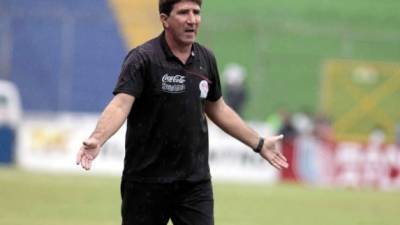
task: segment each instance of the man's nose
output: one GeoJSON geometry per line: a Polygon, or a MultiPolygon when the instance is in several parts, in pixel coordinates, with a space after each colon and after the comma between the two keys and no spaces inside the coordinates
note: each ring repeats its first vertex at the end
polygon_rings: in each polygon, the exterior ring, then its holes
{"type": "Polygon", "coordinates": [[[192,24],[196,22],[196,15],[192,12],[191,12],[188,14],[187,23],[192,24]]]}

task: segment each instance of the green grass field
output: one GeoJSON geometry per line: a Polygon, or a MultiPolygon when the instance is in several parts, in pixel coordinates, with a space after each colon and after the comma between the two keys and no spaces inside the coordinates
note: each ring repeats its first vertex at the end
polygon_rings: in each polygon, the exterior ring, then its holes
{"type": "Polygon", "coordinates": [[[326,1],[314,0],[307,0],[291,1],[287,0],[271,1],[250,0],[242,1],[213,0],[204,2],[202,13],[203,17],[202,29],[200,33],[200,41],[213,49],[218,59],[221,72],[227,63],[236,62],[244,65],[248,71],[247,85],[249,89],[249,99],[245,112],[245,118],[255,120],[263,120],[280,105],[286,106],[291,110],[296,111],[307,105],[311,110],[318,110],[320,99],[320,79],[322,64],[328,59],[348,59],[396,62],[400,61],[400,1],[390,0],[377,1],[371,0],[326,1]]]}
{"type": "MultiPolygon", "coordinates": [[[[279,225],[394,225],[400,225],[400,197],[399,193],[389,192],[342,190],[321,189],[307,186],[283,184],[270,186],[259,184],[229,184],[216,182],[214,186],[215,196],[215,225],[262,225],[266,224],[279,225]]],[[[80,176],[76,175],[56,174],[30,173],[15,169],[0,168],[0,225],[111,225],[120,224],[120,215],[119,178],[94,176],[90,174],[80,176]]]]}

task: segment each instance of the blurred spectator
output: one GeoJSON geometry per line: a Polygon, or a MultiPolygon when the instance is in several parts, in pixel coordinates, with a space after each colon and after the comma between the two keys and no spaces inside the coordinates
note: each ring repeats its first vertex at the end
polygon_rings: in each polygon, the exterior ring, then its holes
{"type": "Polygon", "coordinates": [[[279,129],[278,133],[284,135],[284,140],[291,141],[292,141],[296,138],[297,134],[297,132],[295,128],[292,123],[291,115],[290,114],[286,112],[286,113],[282,115],[282,124],[280,128],[279,129]]]}
{"type": "Polygon", "coordinates": [[[238,64],[233,63],[227,65],[223,73],[225,80],[225,92],[226,90],[225,99],[227,104],[231,106],[233,110],[234,110],[240,115],[242,115],[243,106],[246,100],[246,91],[244,82],[246,75],[245,68],[238,64]]]}
{"type": "Polygon", "coordinates": [[[289,117],[289,114],[286,108],[281,106],[280,107],[276,107],[278,108],[275,112],[271,114],[267,117],[266,122],[267,125],[270,129],[272,133],[273,134],[277,134],[279,130],[280,131],[283,126],[283,123],[284,119],[289,117]]]}
{"type": "Polygon", "coordinates": [[[4,80],[0,80],[0,163],[4,163],[9,164],[13,163],[14,159],[16,142],[16,133],[18,130],[18,125],[21,118],[21,107],[19,94],[16,86],[12,83],[8,81],[4,80]]]}
{"type": "Polygon", "coordinates": [[[340,168],[341,166],[336,164],[336,160],[331,160],[336,158],[337,154],[343,155],[339,161],[347,162],[353,160],[357,159],[358,150],[354,150],[349,156],[348,158],[346,154],[340,154],[337,150],[337,146],[336,139],[332,123],[329,117],[323,112],[319,112],[315,117],[314,132],[316,140],[318,145],[317,156],[317,164],[319,180],[318,182],[323,185],[330,184],[337,178],[334,178],[339,170],[342,170],[343,177],[339,178],[339,183],[346,183],[348,180],[351,185],[349,186],[358,186],[358,179],[354,178],[357,169],[354,169],[359,166],[356,164],[349,168],[340,168]]]}
{"type": "MultiPolygon", "coordinates": [[[[363,148],[360,144],[351,142],[344,142],[338,144],[335,154],[330,155],[326,157],[325,164],[320,167],[327,169],[329,169],[323,172],[329,172],[327,173],[323,173],[321,177],[321,184],[332,184],[344,187],[351,188],[359,188],[361,183],[362,177],[362,167],[364,159],[364,152],[363,148]],[[333,166],[335,166],[334,171],[334,176],[330,176],[332,171],[328,171],[333,166]],[[334,165],[328,165],[333,163],[334,165]]],[[[328,152],[324,151],[326,153],[328,152]]]]}
{"type": "Polygon", "coordinates": [[[383,182],[382,188],[387,189],[393,188],[399,190],[400,190],[400,146],[398,145],[389,145],[386,150],[386,154],[385,154],[387,165],[388,167],[386,173],[387,171],[387,178],[386,182],[383,182]]]}
{"type": "Polygon", "coordinates": [[[317,148],[318,150],[316,139],[313,134],[314,126],[312,115],[309,110],[305,108],[301,111],[295,113],[292,118],[292,122],[297,132],[298,136],[295,142],[295,146],[297,158],[297,167],[298,169],[297,174],[300,179],[305,182],[309,183],[313,183],[317,182],[318,173],[317,164],[317,148]]]}
{"type": "Polygon", "coordinates": [[[334,131],[331,124],[331,120],[328,117],[328,116],[323,113],[320,113],[316,116],[315,121],[315,130],[314,128],[315,135],[319,140],[328,145],[330,145],[333,147],[335,143],[335,139],[334,131]]]}
{"type": "Polygon", "coordinates": [[[14,129],[8,125],[2,124],[0,124],[0,164],[9,164],[13,163],[14,159],[15,146],[16,142],[15,140],[16,138],[14,129]]]}
{"type": "Polygon", "coordinates": [[[295,144],[294,146],[296,135],[297,137],[297,133],[292,123],[291,117],[289,113],[285,113],[283,116],[282,121],[282,125],[278,132],[279,134],[283,134],[284,136],[282,143],[282,152],[286,157],[287,161],[291,166],[285,170],[281,170],[281,179],[284,181],[297,181],[298,179],[296,171],[297,171],[297,166],[295,162],[297,161],[297,158],[295,150],[295,144]]]}
{"type": "Polygon", "coordinates": [[[396,125],[395,132],[395,141],[396,145],[400,147],[400,123],[399,121],[396,125]]]}
{"type": "Polygon", "coordinates": [[[292,117],[292,123],[297,132],[301,135],[308,135],[306,136],[312,135],[312,133],[314,129],[313,115],[311,113],[307,108],[304,108],[304,109],[298,112],[294,113],[294,114],[292,117]]]}
{"type": "Polygon", "coordinates": [[[385,133],[383,129],[378,126],[371,131],[368,142],[366,148],[362,174],[363,175],[362,180],[362,186],[376,188],[380,187],[380,183],[388,172],[384,162],[384,157],[382,157],[382,152],[384,148],[385,138],[385,133]]]}
{"type": "Polygon", "coordinates": [[[380,127],[376,126],[371,132],[369,136],[368,145],[369,147],[376,148],[381,148],[381,146],[385,143],[386,137],[384,130],[380,127]]]}

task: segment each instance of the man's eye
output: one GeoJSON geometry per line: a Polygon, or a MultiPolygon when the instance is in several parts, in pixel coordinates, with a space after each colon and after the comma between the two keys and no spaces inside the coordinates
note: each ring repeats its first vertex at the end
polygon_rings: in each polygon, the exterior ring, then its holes
{"type": "Polygon", "coordinates": [[[188,13],[188,11],[186,10],[182,11],[178,11],[178,13],[176,14],[183,15],[188,13]]]}

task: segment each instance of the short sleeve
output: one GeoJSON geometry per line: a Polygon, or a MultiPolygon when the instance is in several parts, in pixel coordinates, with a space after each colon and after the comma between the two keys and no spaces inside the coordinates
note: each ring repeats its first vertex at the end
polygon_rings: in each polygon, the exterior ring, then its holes
{"type": "Polygon", "coordinates": [[[221,98],[222,94],[220,80],[216,59],[213,53],[211,52],[209,52],[210,66],[210,78],[212,82],[210,88],[209,93],[207,97],[207,100],[212,101],[216,101],[221,98]]]}
{"type": "Polygon", "coordinates": [[[113,94],[115,95],[119,93],[125,93],[133,96],[137,98],[140,97],[144,87],[144,78],[145,64],[143,59],[138,52],[134,49],[125,57],[117,83],[114,89],[113,94]]]}

